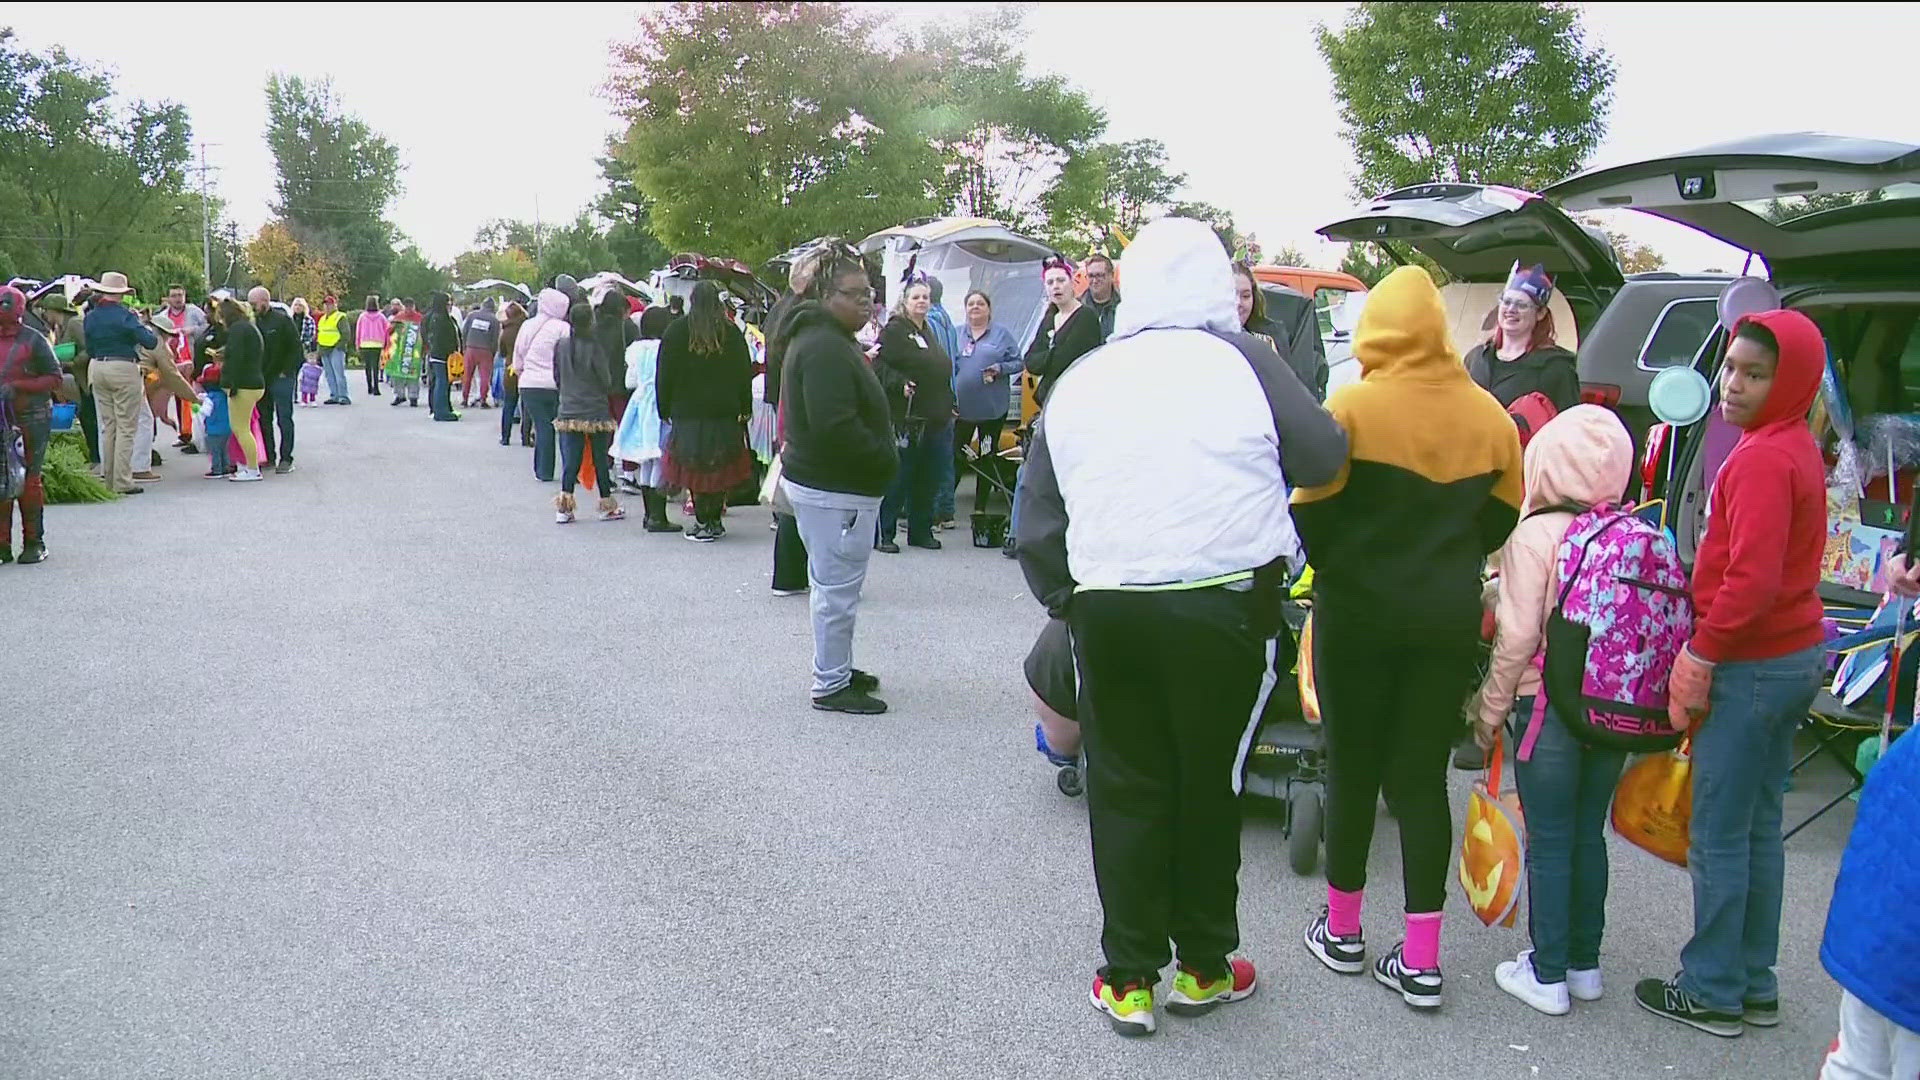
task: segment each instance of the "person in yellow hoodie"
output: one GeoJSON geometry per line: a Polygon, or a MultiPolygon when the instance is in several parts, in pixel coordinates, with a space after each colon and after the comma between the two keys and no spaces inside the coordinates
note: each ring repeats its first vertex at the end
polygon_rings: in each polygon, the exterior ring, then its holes
{"type": "Polygon", "coordinates": [[[1314,666],[1328,747],[1327,907],[1305,930],[1305,945],[1326,967],[1343,974],[1361,974],[1367,967],[1360,915],[1376,807],[1383,786],[1401,824],[1406,939],[1374,965],[1375,978],[1416,1008],[1436,1008],[1442,1003],[1438,943],[1452,844],[1445,764],[1476,676],[1481,616],[1481,576],[1486,557],[1501,547],[1516,524],[1522,492],[1520,443],[1513,421],[1495,400],[1471,380],[1449,335],[1447,312],[1426,270],[1405,266],[1388,275],[1370,294],[1354,339],[1363,379],[1336,392],[1326,406],[1349,437],[1349,461],[1331,483],[1295,491],[1292,514],[1315,574],[1314,666]]]}

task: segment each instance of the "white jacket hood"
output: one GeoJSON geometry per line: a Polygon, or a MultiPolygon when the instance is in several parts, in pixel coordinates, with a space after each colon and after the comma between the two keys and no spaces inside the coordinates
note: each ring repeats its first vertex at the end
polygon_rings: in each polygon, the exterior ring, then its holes
{"type": "Polygon", "coordinates": [[[1233,332],[1239,329],[1231,263],[1221,242],[1211,227],[1194,219],[1164,218],[1145,225],[1120,257],[1119,276],[1126,288],[1116,315],[1112,340],[1122,339],[1150,329],[1191,329],[1233,332]]]}

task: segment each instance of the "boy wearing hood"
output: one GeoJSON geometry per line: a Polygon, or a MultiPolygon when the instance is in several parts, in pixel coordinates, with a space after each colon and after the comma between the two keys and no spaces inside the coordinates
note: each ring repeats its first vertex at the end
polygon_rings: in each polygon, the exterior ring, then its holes
{"type": "Polygon", "coordinates": [[[1638,1004],[1656,1014],[1722,1037],[1738,1037],[1746,1026],[1775,1026],[1779,1023],[1777,960],[1784,873],[1782,814],[1793,736],[1819,689],[1825,661],[1822,605],[1817,593],[1827,525],[1823,458],[1806,421],[1825,367],[1825,343],[1815,323],[1796,311],[1771,311],[1745,317],[1737,324],[1720,372],[1721,415],[1745,431],[1713,482],[1708,523],[1694,567],[1695,634],[1675,664],[1670,682],[1670,716],[1676,729],[1697,723],[1692,745],[1693,777],[1689,867],[1694,893],[1694,933],[1681,954],[1682,972],[1672,980],[1644,979],[1635,987],[1638,1004]]]}
{"type": "Polygon", "coordinates": [[[1526,734],[1519,737],[1515,776],[1526,815],[1528,920],[1532,948],[1495,968],[1497,985],[1547,1015],[1565,1015],[1573,998],[1592,1001],[1601,995],[1599,957],[1608,881],[1605,829],[1608,808],[1627,755],[1623,752],[1584,744],[1553,714],[1534,719],[1533,698],[1542,692],[1538,660],[1545,648],[1546,621],[1554,608],[1557,554],[1576,513],[1616,501],[1626,486],[1635,460],[1629,433],[1615,413],[1596,405],[1580,404],[1560,414],[1540,429],[1524,450],[1525,514],[1501,550],[1496,632],[1489,671],[1477,699],[1478,744],[1489,751],[1515,705],[1526,734]]]}
{"type": "Polygon", "coordinates": [[[1426,270],[1403,266],[1372,291],[1353,343],[1365,377],[1333,394],[1327,406],[1351,439],[1350,460],[1333,482],[1294,493],[1294,515],[1315,571],[1314,666],[1328,749],[1327,908],[1305,931],[1307,950],[1334,972],[1359,975],[1367,969],[1360,914],[1377,803],[1383,786],[1400,822],[1406,938],[1374,965],[1374,977],[1416,1008],[1438,1008],[1442,989],[1438,954],[1442,910],[1453,853],[1445,763],[1475,678],[1480,645],[1482,573],[1486,557],[1503,545],[1519,518],[1522,454],[1515,425],[1495,399],[1472,382],[1452,343],[1446,309],[1426,270]]]}
{"type": "Polygon", "coordinates": [[[1169,217],[1145,226],[1123,257],[1135,299],[1120,308],[1112,339],[1096,357],[1059,375],[1029,454],[1019,495],[1018,557],[1033,595],[1069,625],[1079,671],[1094,868],[1104,916],[1104,959],[1089,996],[1121,1035],[1154,1031],[1154,986],[1163,967],[1178,954],[1168,1011],[1193,1016],[1254,993],[1256,970],[1238,951],[1239,794],[1245,755],[1274,683],[1278,581],[1297,546],[1285,496],[1289,485],[1330,483],[1346,464],[1346,438],[1270,345],[1240,331],[1228,256],[1211,228],[1197,221],[1169,217]],[[1184,499],[1141,498],[1142,490],[1185,490],[1184,499]]]}

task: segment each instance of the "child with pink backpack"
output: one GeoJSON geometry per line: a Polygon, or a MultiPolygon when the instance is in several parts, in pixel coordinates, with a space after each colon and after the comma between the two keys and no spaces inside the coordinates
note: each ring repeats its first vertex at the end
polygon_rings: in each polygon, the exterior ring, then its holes
{"type": "Polygon", "coordinates": [[[1633,466],[1631,438],[1619,419],[1602,406],[1577,405],[1545,424],[1525,447],[1523,517],[1502,550],[1492,660],[1477,701],[1479,743],[1491,749],[1512,715],[1516,779],[1525,818],[1530,948],[1495,969],[1500,988],[1544,1014],[1565,1015],[1574,1000],[1597,1001],[1603,990],[1599,959],[1609,877],[1604,831],[1610,801],[1629,751],[1670,746],[1679,741],[1668,720],[1667,679],[1693,625],[1685,574],[1672,542],[1660,528],[1617,505],[1633,466]]]}

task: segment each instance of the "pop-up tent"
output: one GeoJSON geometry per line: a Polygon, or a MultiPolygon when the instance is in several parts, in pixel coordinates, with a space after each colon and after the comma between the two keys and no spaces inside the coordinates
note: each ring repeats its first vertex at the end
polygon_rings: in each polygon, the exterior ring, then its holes
{"type": "Polygon", "coordinates": [[[1017,234],[998,222],[980,218],[945,218],[913,223],[875,233],[857,245],[864,254],[880,257],[887,304],[891,307],[910,259],[917,269],[942,281],[942,303],[957,326],[965,323],[964,304],[967,293],[978,288],[992,300],[994,319],[1024,345],[1031,340],[1047,308],[1041,282],[1041,263],[1052,251],[1039,241],[1017,234]]]}

